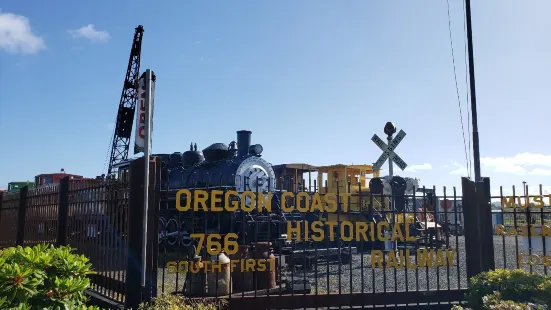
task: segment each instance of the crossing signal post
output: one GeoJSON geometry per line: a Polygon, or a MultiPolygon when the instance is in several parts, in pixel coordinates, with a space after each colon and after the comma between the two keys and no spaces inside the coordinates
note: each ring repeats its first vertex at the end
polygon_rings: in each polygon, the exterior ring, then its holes
{"type": "MultiPolygon", "coordinates": [[[[393,164],[395,164],[403,171],[408,165],[396,154],[395,150],[406,135],[405,131],[401,130],[394,136],[397,130],[395,125],[391,122],[387,122],[384,127],[384,132],[387,136],[387,144],[380,137],[375,134],[371,139],[383,152],[378,159],[373,165],[373,171],[378,171],[387,160],[389,160],[389,174],[392,190],[392,194],[389,198],[390,202],[390,208],[395,212],[397,204],[402,209],[404,208],[405,202],[403,197],[406,186],[404,179],[398,176],[393,177],[393,164]]],[[[383,192],[383,185],[381,179],[373,179],[370,183],[370,189],[379,192],[383,192]]],[[[396,249],[396,242],[390,242],[385,245],[385,250],[396,249]]]]}

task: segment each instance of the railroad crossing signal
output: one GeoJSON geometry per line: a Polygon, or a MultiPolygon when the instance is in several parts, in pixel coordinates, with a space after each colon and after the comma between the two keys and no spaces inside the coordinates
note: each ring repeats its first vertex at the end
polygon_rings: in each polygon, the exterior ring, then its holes
{"type": "MultiPolygon", "coordinates": [[[[376,171],[380,170],[381,167],[386,161],[389,157],[402,171],[408,166],[394,151],[396,148],[406,135],[406,133],[401,129],[398,134],[392,139],[388,145],[380,138],[375,134],[371,140],[384,152],[373,166],[373,170],[376,171]]],[[[388,141],[391,137],[390,135],[388,141]]],[[[392,174],[392,172],[389,173],[392,174]]]]}

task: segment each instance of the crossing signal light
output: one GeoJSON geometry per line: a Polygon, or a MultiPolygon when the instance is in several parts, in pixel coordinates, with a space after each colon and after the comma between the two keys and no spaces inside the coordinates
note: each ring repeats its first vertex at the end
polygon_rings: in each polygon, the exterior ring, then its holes
{"type": "Polygon", "coordinates": [[[384,186],[382,180],[379,178],[372,178],[369,183],[369,188],[371,193],[376,195],[378,194],[382,194],[384,186]]]}

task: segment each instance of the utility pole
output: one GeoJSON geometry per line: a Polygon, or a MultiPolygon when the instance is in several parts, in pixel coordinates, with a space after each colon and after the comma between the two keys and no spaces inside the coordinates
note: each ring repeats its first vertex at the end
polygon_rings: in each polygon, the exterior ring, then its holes
{"type": "Polygon", "coordinates": [[[470,89],[471,109],[472,116],[473,142],[473,153],[475,181],[479,181],[481,178],[479,139],[477,117],[477,111],[476,96],[475,83],[474,60],[473,53],[471,11],[470,0],[465,0],[466,16],[467,36],[468,48],[469,70],[470,89]]]}

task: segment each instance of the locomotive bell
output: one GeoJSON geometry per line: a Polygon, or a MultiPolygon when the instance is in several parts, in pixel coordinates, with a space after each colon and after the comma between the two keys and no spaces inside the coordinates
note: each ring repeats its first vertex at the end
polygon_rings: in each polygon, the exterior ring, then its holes
{"type": "Polygon", "coordinates": [[[259,144],[254,144],[249,147],[249,154],[252,155],[261,155],[261,154],[263,151],[263,147],[259,144]]]}

